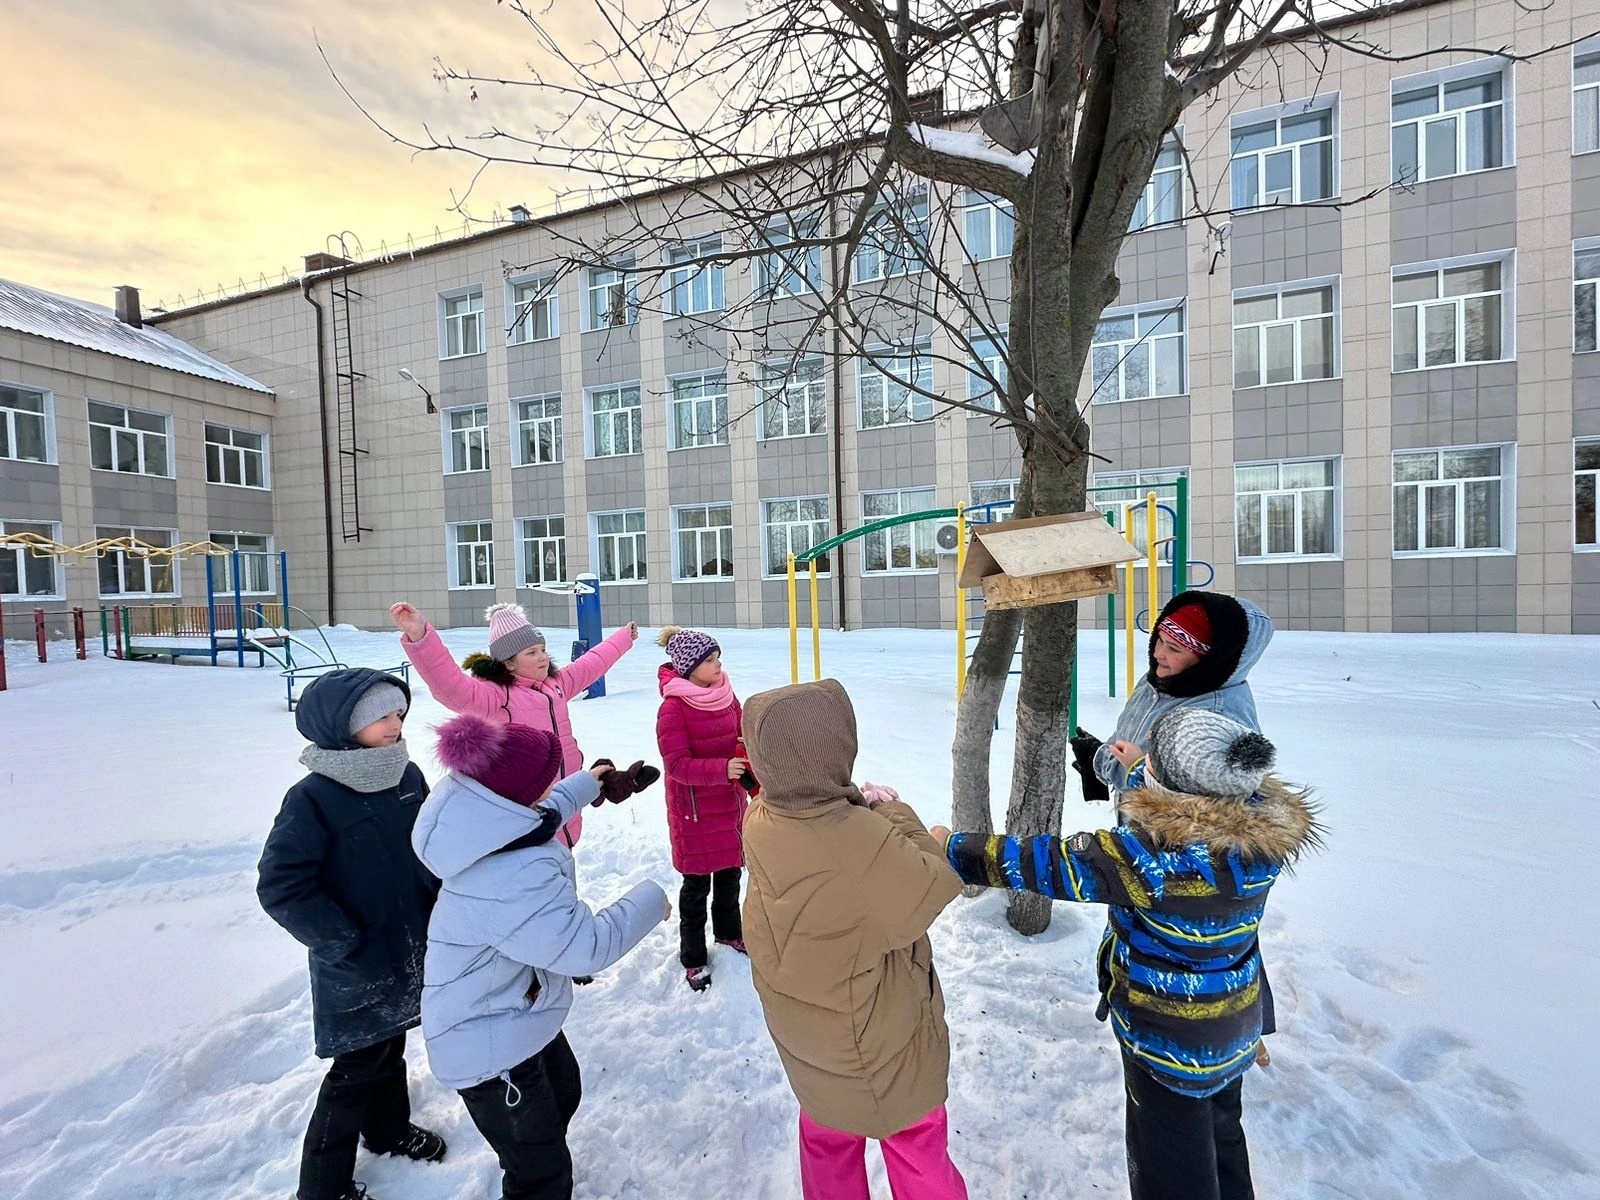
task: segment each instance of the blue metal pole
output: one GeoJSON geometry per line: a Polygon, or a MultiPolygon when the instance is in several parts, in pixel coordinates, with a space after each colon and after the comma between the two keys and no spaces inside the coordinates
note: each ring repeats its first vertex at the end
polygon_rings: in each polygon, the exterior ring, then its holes
{"type": "Polygon", "coordinates": [[[234,628],[238,667],[242,669],[245,665],[244,636],[244,613],[242,600],[241,562],[239,552],[236,548],[231,554],[231,561],[234,603],[235,628],[234,628]]]}
{"type": "MultiPolygon", "coordinates": [[[[288,584],[287,559],[287,551],[279,551],[279,567],[281,606],[280,619],[282,623],[281,627],[286,633],[292,629],[288,584]]],[[[292,653],[293,642],[285,636],[284,642],[285,660],[290,669],[295,666],[292,653]]]]}
{"type": "MultiPolygon", "coordinates": [[[[602,615],[598,577],[590,572],[576,576],[576,582],[584,586],[584,590],[578,591],[575,598],[578,639],[573,648],[573,658],[599,645],[603,638],[602,615]]],[[[605,678],[601,674],[585,693],[586,698],[601,698],[605,696],[605,678]]]]}
{"type": "Polygon", "coordinates": [[[207,622],[210,647],[210,664],[214,666],[218,665],[219,650],[216,634],[214,556],[207,554],[205,558],[207,589],[207,622]]]}

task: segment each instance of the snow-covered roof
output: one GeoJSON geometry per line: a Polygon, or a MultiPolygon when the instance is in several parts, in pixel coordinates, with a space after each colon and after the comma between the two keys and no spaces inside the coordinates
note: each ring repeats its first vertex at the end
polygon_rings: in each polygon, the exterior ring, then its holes
{"type": "Polygon", "coordinates": [[[136,328],[119,320],[109,308],[0,279],[0,329],[11,330],[271,395],[272,389],[198,350],[179,339],[148,325],[136,328]]]}

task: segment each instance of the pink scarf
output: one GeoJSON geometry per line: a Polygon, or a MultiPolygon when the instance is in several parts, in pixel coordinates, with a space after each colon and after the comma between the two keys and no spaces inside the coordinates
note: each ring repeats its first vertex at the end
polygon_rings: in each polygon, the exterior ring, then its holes
{"type": "Polygon", "coordinates": [[[718,683],[705,687],[693,683],[687,679],[676,677],[667,680],[662,689],[664,697],[679,697],[693,708],[704,711],[718,711],[730,707],[736,700],[728,673],[724,670],[718,683]]]}

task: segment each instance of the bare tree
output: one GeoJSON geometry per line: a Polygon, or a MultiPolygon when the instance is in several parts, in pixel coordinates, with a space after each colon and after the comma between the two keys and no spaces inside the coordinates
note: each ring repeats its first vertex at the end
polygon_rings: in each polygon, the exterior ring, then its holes
{"type": "MultiPolygon", "coordinates": [[[[449,87],[526,89],[551,115],[532,130],[396,139],[420,151],[470,153],[482,164],[513,162],[576,172],[605,211],[605,236],[562,245],[563,269],[609,265],[617,272],[607,317],[623,336],[634,313],[652,305],[681,314],[686,290],[716,268],[749,270],[755,278],[743,299],[697,314],[681,335],[725,337],[731,366],[754,376],[767,418],[789,395],[776,382],[810,354],[866,357],[885,373],[884,401],[912,416],[973,408],[1014,431],[1021,465],[1017,515],[1083,511],[1091,444],[1080,387],[1096,322],[1120,290],[1115,263],[1158,154],[1182,113],[1239,71],[1270,72],[1276,54],[1385,53],[1354,29],[1293,0],[903,0],[898,7],[875,0],[594,0],[591,38],[579,45],[555,32],[548,7],[510,0],[537,51],[526,78],[492,77],[441,61],[436,75],[449,87]],[[992,296],[950,240],[964,202],[975,196],[1015,214],[1007,287],[992,296]],[[964,395],[935,390],[927,365],[941,356],[976,379],[964,395]],[[720,238],[686,241],[684,230],[716,228],[720,238]],[[769,379],[762,364],[786,363],[769,379]]],[[[958,714],[954,747],[954,823],[988,831],[990,736],[1019,635],[1025,638],[1007,831],[1020,836],[1059,831],[1065,785],[1071,669],[1076,657],[1076,603],[994,615],[984,624],[958,714]]],[[[1007,919],[1025,934],[1048,926],[1048,901],[1014,896],[1007,919]]],[[[1431,53],[1472,50],[1514,58],[1508,48],[1439,47],[1431,53]]]]}

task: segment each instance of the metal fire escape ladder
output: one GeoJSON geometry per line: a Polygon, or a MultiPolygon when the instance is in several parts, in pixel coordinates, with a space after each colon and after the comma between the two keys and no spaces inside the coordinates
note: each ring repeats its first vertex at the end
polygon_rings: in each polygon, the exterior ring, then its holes
{"type": "Polygon", "coordinates": [[[336,414],[339,488],[342,534],[345,541],[359,541],[362,534],[373,530],[361,523],[358,462],[368,451],[359,444],[357,422],[357,394],[359,382],[368,377],[355,367],[351,306],[352,299],[364,299],[363,294],[350,287],[347,276],[339,276],[331,288],[333,347],[336,388],[336,414]]]}

